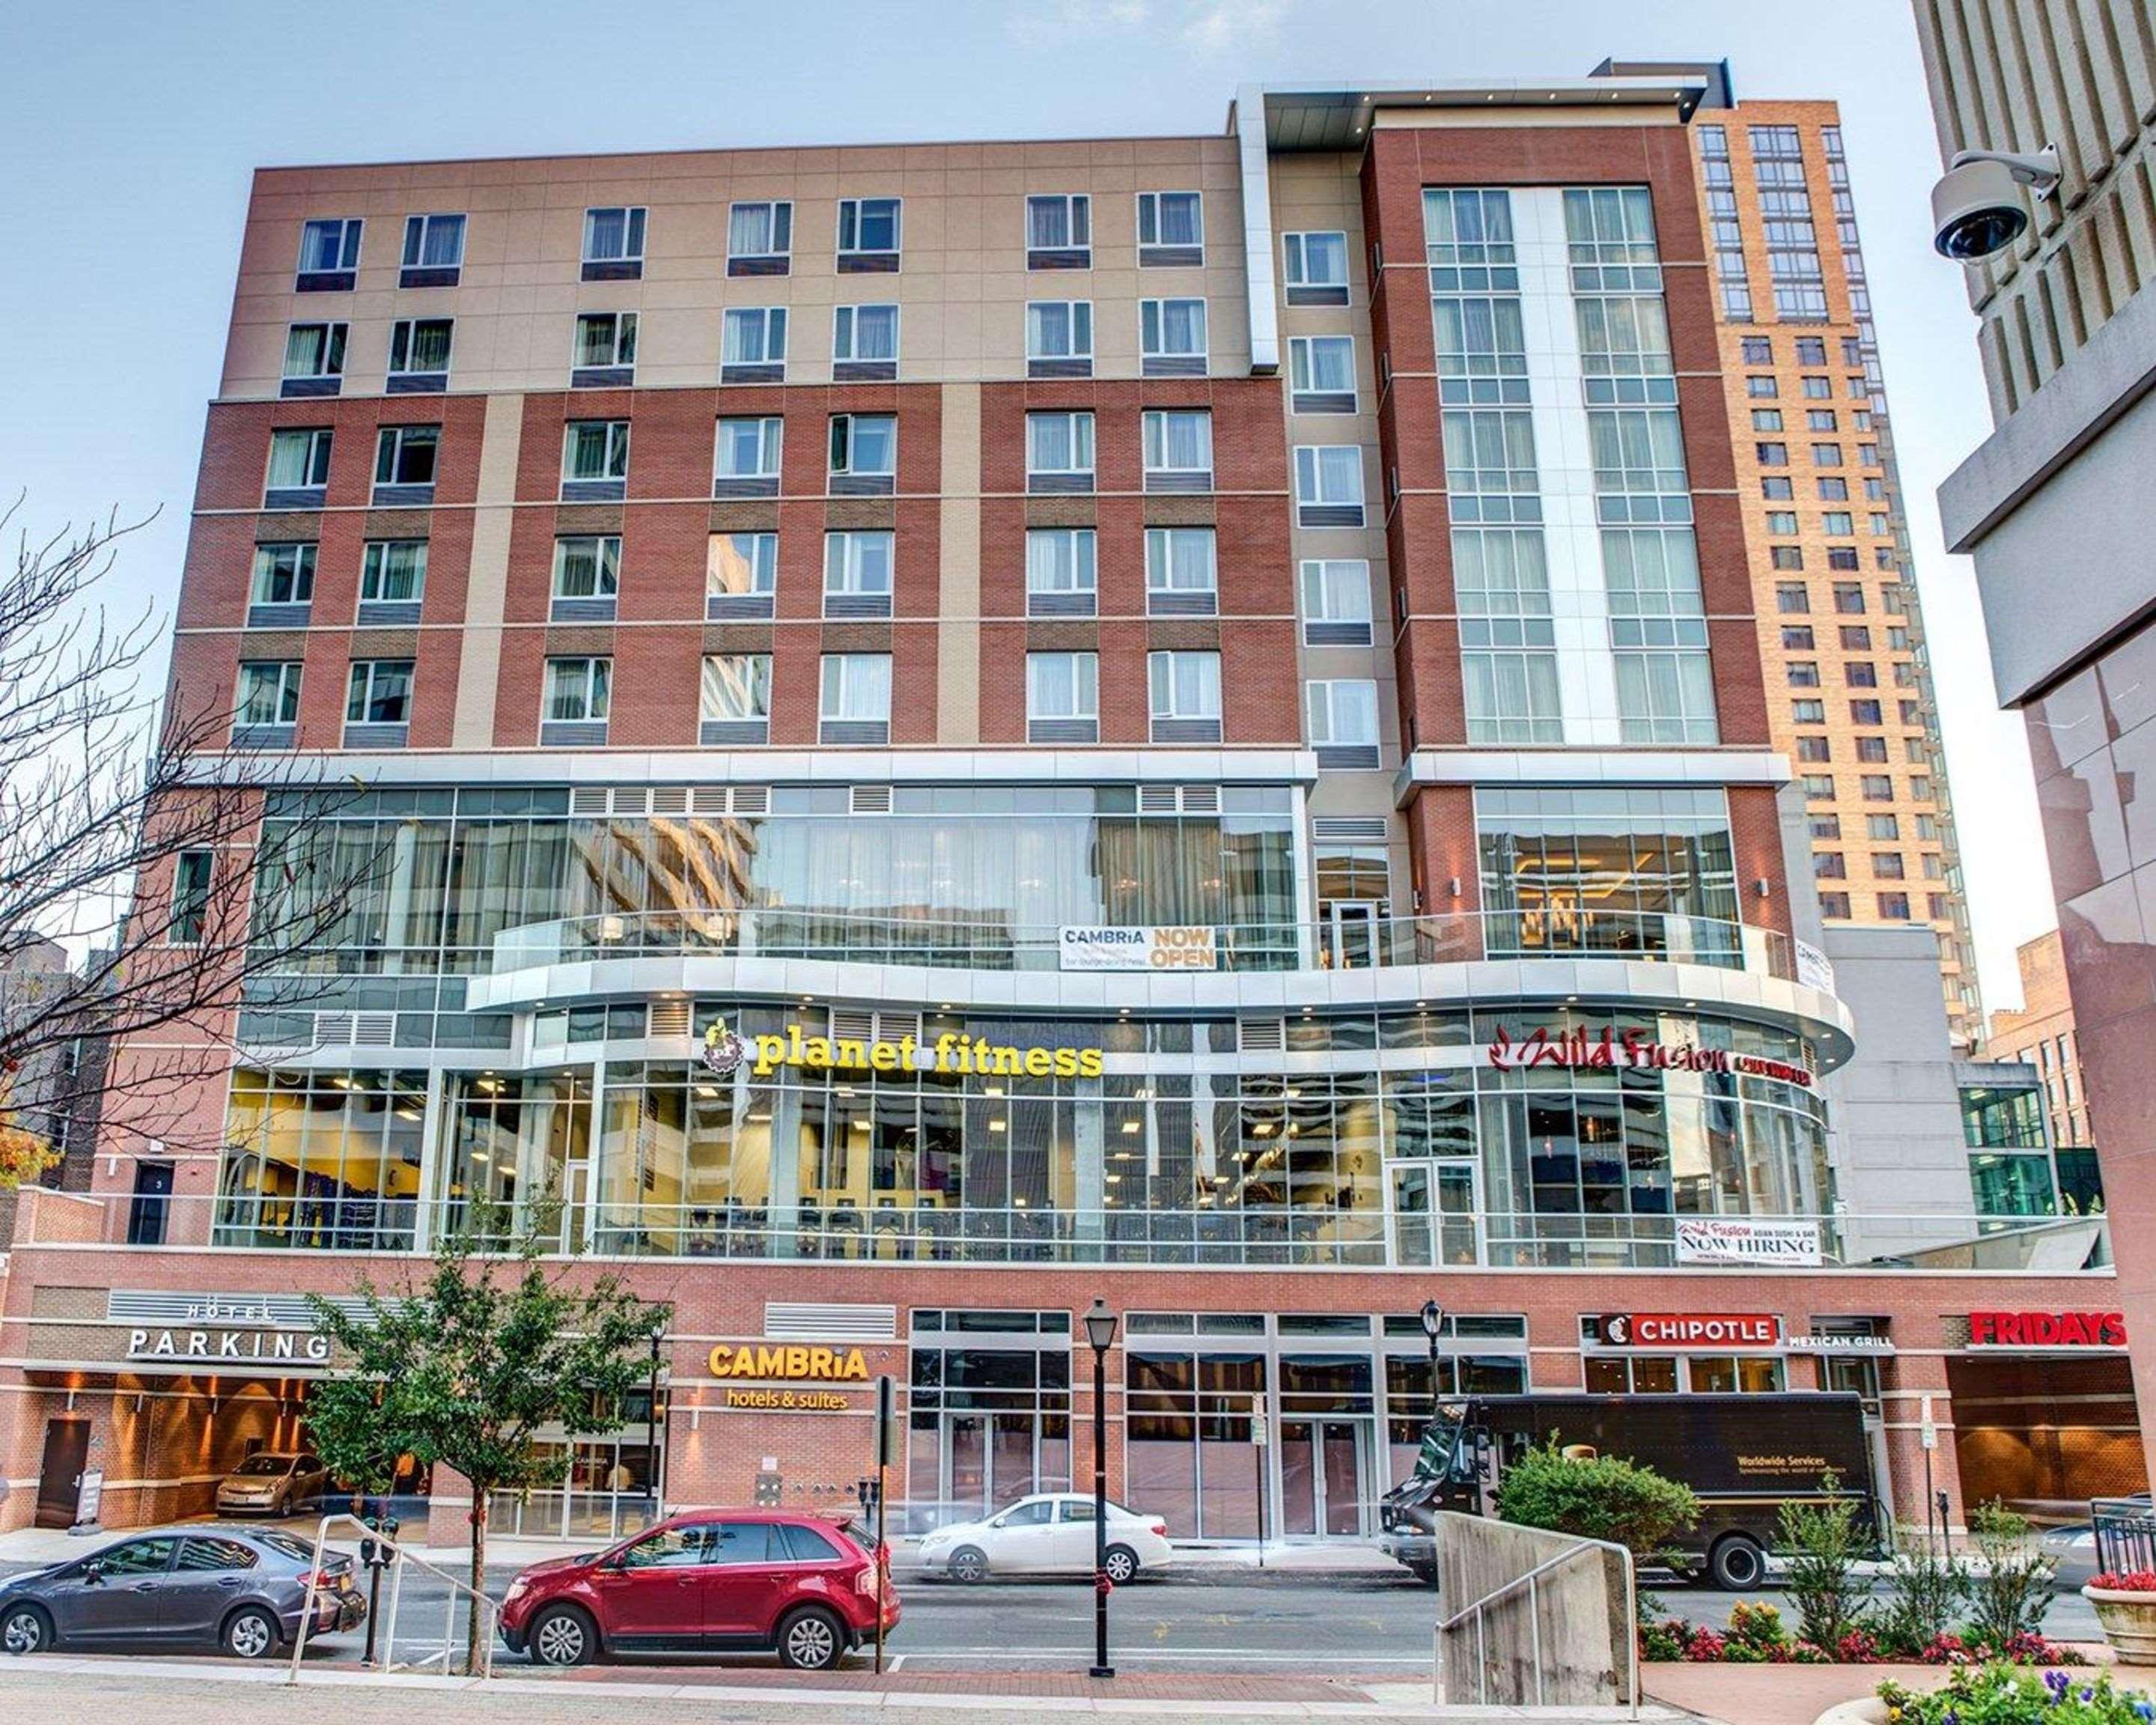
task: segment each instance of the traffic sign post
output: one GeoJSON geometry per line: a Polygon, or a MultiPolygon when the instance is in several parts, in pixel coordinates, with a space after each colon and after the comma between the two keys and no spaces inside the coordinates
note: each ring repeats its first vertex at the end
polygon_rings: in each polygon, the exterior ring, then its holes
{"type": "Polygon", "coordinates": [[[895,1388],[893,1378],[886,1373],[876,1380],[875,1515],[875,1561],[878,1566],[874,1671],[880,1675],[884,1670],[886,1600],[890,1570],[886,1536],[887,1519],[886,1504],[888,1470],[895,1459],[895,1388]]]}
{"type": "Polygon", "coordinates": [[[1266,1478],[1266,1450],[1270,1441],[1263,1396],[1252,1396],[1250,1413],[1250,1440],[1255,1466],[1258,1538],[1258,1567],[1262,1569],[1265,1564],[1266,1478]]]}

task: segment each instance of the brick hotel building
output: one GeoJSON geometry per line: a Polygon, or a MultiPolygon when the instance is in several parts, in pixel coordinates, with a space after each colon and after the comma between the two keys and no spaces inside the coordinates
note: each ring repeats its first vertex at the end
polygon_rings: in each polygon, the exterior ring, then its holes
{"type": "MultiPolygon", "coordinates": [[[[1919,1409],[1953,1435],[1956,1391],[2112,1394],[2125,1373],[2104,1326],[1999,1327],[1993,1315],[2109,1310],[2102,1254],[1979,1239],[1964,1178],[1941,1247],[1876,1259],[1845,1202],[1829,1095],[1862,1033],[1823,961],[1804,809],[1768,703],[1726,336],[1702,213],[1696,114],[1715,79],[1686,69],[1512,85],[1244,90],[1220,135],[264,169],[254,182],[221,389],[210,408],[173,658],[177,699],[236,711],[228,770],[265,779],[261,853],[384,859],[295,1011],[287,988],[236,1018],[229,1074],[194,1088],[158,1146],[109,1134],[87,1194],[24,1194],[0,1305],[1,1525],[72,1517],[77,1472],[101,1471],[109,1522],[190,1512],[249,1448],[303,1440],[306,1384],[328,1368],[296,1296],[401,1276],[480,1199],[551,1218],[559,1249],[674,1304],[659,1404],[571,1451],[564,1488],[495,1507],[495,1529],[591,1539],[680,1502],[838,1502],[866,1468],[874,1376],[896,1378],[905,1430],[897,1494],[921,1517],[1085,1476],[1091,1367],[1073,1317],[1102,1296],[1122,1319],[1108,1372],[1111,1488],[1203,1537],[1364,1537],[1431,1407],[1422,1304],[1442,1301],[1441,1389],[1861,1389],[1901,1512],[1919,1514],[1919,1409]],[[351,783],[326,805],[273,779],[290,761],[351,783]]],[[[1974,1414],[1958,1442],[1972,1489],[2071,1497],[2089,1458],[1974,1414]]],[[[434,1477],[437,1528],[462,1519],[457,1481],[434,1477]]]]}

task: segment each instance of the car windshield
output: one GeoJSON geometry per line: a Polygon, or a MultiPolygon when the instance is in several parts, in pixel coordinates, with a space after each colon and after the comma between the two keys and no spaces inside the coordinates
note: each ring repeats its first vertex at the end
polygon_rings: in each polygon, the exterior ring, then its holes
{"type": "Polygon", "coordinates": [[[234,1471],[236,1476],[281,1476],[290,1470],[292,1458],[267,1455],[258,1455],[244,1461],[234,1471]]]}

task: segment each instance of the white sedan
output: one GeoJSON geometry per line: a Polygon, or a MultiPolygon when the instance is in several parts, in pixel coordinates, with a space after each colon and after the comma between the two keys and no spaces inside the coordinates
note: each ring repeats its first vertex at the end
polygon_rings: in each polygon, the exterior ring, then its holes
{"type": "MultiPolygon", "coordinates": [[[[978,1582],[993,1574],[1091,1574],[1095,1563],[1095,1504],[1090,1495],[1045,1494],[1025,1497],[991,1518],[942,1527],[922,1538],[918,1554],[923,1566],[962,1581],[978,1582]]],[[[1118,1585],[1172,1561],[1165,1521],[1141,1514],[1111,1502],[1107,1511],[1106,1574],[1118,1585]]]]}

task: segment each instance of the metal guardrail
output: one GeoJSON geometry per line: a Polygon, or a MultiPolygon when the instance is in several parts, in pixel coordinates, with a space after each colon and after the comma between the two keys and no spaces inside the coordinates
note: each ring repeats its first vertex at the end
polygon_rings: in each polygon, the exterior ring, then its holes
{"type": "Polygon", "coordinates": [[[483,1614],[479,1627],[480,1669],[475,1675],[485,1679],[492,1676],[499,1604],[449,1572],[418,1555],[417,1552],[346,1512],[332,1512],[321,1517],[315,1537],[313,1561],[299,1633],[295,1638],[287,1682],[296,1686],[301,1680],[304,1655],[315,1612],[322,1561],[331,1524],[343,1522],[356,1530],[362,1541],[374,1541],[393,1553],[388,1606],[379,1629],[382,1671],[400,1669],[395,1656],[395,1637],[403,1574],[408,1565],[414,1565],[447,1584],[443,1645],[439,1653],[411,1663],[413,1670],[439,1662],[446,1674],[457,1643],[455,1630],[459,1595],[468,1597],[472,1612],[483,1614]]]}
{"type": "MultiPolygon", "coordinates": [[[[1493,960],[1609,958],[1702,964],[1795,979],[1793,949],[1787,935],[1748,924],[1678,914],[1554,905],[1532,909],[1302,922],[1277,922],[1209,924],[1219,969],[1229,972],[1376,968],[1493,960]]],[[[494,974],[553,964],[638,957],[721,956],[792,958],[1003,972],[1058,970],[1061,961],[1060,926],[937,916],[902,918],[777,907],[690,907],[675,910],[596,914],[508,927],[494,937],[490,968],[494,974]]]]}
{"type": "Polygon", "coordinates": [[[1541,1579],[1591,1553],[1614,1553],[1620,1558],[1625,1579],[1625,1610],[1624,1636],[1627,1661],[1627,1704],[1631,1718],[1638,1718],[1640,1698],[1635,1572],[1630,1552],[1622,1545],[1579,1537],[1578,1543],[1439,1621],[1434,1630],[1433,1704],[1441,1708],[1447,1705],[1445,1684],[1445,1639],[1447,1634],[1472,1618],[1476,1630],[1477,1705],[1487,1706],[1488,1667],[1485,1636],[1487,1609],[1526,1589],[1528,1597],[1527,1612],[1537,1706],[1544,1705],[1545,1688],[1538,1605],[1541,1579]]]}

